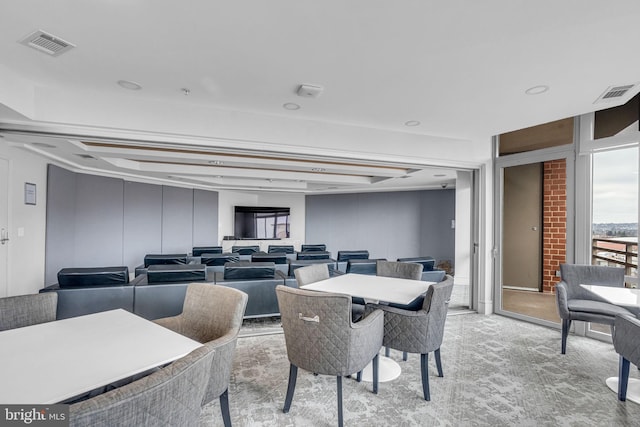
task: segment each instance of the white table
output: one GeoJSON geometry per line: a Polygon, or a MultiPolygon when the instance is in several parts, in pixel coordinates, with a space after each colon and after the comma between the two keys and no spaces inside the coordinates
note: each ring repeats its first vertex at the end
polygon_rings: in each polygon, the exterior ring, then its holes
{"type": "MultiPolygon", "coordinates": [[[[432,282],[356,274],[344,274],[307,285],[301,286],[301,289],[345,294],[362,298],[369,302],[408,304],[427,291],[432,282]]],[[[379,359],[379,382],[390,381],[398,377],[401,372],[400,364],[391,359],[381,355],[379,359]]],[[[362,380],[367,381],[373,381],[372,363],[363,369],[362,380]]]]}
{"type": "MultiPolygon", "coordinates": [[[[623,306],[640,307],[640,289],[591,285],[579,285],[598,295],[613,304],[623,306]]],[[[640,404],[640,380],[635,378],[629,378],[627,390],[627,400],[640,404]]],[[[613,391],[617,393],[618,389],[619,377],[610,377],[606,379],[606,385],[613,391]]]]}
{"type": "Polygon", "coordinates": [[[423,281],[377,276],[357,274],[344,274],[310,284],[300,287],[303,289],[347,294],[352,296],[359,297],[372,302],[380,302],[402,304],[408,304],[427,291],[430,285],[436,283],[423,281]]]}
{"type": "Polygon", "coordinates": [[[0,404],[42,404],[57,403],[176,360],[202,345],[197,342],[124,310],[119,309],[14,329],[0,332],[0,404]]]}

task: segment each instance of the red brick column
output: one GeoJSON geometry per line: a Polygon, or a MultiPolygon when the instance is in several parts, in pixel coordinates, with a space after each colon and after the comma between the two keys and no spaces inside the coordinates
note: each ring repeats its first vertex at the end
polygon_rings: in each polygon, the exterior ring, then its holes
{"type": "Polygon", "coordinates": [[[542,276],[543,292],[555,292],[555,285],[560,279],[555,275],[559,268],[559,264],[566,262],[566,159],[552,160],[544,163],[543,182],[543,268],[542,276]]]}

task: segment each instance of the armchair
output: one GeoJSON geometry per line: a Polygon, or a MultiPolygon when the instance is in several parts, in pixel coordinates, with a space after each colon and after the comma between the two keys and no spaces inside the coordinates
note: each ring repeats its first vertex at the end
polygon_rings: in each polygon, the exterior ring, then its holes
{"type": "Polygon", "coordinates": [[[614,322],[613,342],[615,350],[619,355],[618,399],[625,402],[627,395],[627,389],[628,383],[630,362],[640,368],[640,320],[629,316],[617,315],[614,322]]]}
{"type": "Polygon", "coordinates": [[[58,294],[54,292],[48,292],[46,293],[25,295],[0,298],[0,331],[18,328],[48,322],[56,320],[58,294]]]}
{"type": "Polygon", "coordinates": [[[198,348],[182,358],[147,376],[126,385],[69,406],[70,427],[125,426],[192,426],[197,424],[200,413],[202,400],[208,380],[207,374],[212,365],[213,349],[205,346],[198,348]]]}
{"type": "Polygon", "coordinates": [[[424,399],[430,401],[428,370],[428,353],[434,352],[439,377],[443,376],[440,354],[440,349],[443,339],[447,310],[453,287],[453,277],[447,276],[446,280],[430,286],[425,296],[422,308],[418,312],[389,306],[368,304],[365,310],[365,314],[376,309],[382,309],[384,313],[384,336],[383,345],[400,351],[421,354],[421,373],[424,399]]]}
{"type": "Polygon", "coordinates": [[[181,315],[154,320],[158,324],[202,343],[215,350],[211,367],[210,378],[201,404],[206,404],[219,397],[225,427],[231,427],[231,423],[228,398],[228,390],[233,360],[238,334],[240,330],[247,303],[248,296],[243,292],[230,288],[207,284],[192,283],[187,288],[183,309],[181,315]]]}
{"type": "Polygon", "coordinates": [[[560,264],[562,281],[556,284],[556,299],[559,316],[562,320],[562,327],[561,354],[566,354],[566,342],[571,324],[574,320],[611,325],[613,335],[615,315],[630,315],[634,317],[633,313],[625,308],[612,304],[594,293],[580,286],[582,284],[618,287],[624,287],[624,269],[615,267],[567,264],[560,264]]]}
{"type": "Polygon", "coordinates": [[[298,368],[304,369],[316,374],[333,375],[337,378],[338,419],[339,425],[343,426],[342,403],[342,377],[361,371],[373,359],[373,392],[378,393],[378,352],[382,344],[383,322],[383,313],[379,310],[372,310],[368,316],[357,323],[351,322],[351,298],[347,295],[309,291],[281,286],[277,286],[276,290],[278,297],[288,357],[290,363],[289,380],[283,412],[287,413],[291,405],[295,388],[298,368]]]}

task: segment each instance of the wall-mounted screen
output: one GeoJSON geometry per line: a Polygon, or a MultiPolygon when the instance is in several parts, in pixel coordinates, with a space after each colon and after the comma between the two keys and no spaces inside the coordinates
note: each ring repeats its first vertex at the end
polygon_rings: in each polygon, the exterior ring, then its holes
{"type": "Polygon", "coordinates": [[[248,206],[235,206],[234,225],[234,236],[238,239],[279,239],[289,238],[290,232],[290,208],[286,207],[270,207],[248,206]]]}

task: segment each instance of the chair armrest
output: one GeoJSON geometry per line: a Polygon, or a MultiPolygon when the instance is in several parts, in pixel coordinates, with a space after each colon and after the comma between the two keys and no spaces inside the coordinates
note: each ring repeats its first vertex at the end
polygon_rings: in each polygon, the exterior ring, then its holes
{"type": "Polygon", "coordinates": [[[616,315],[613,332],[613,342],[616,352],[621,355],[632,363],[636,365],[640,362],[640,338],[640,320],[627,315],[616,315]]]}
{"type": "Polygon", "coordinates": [[[374,357],[379,351],[382,346],[384,331],[384,313],[380,310],[375,310],[359,321],[351,324],[351,342],[349,348],[348,364],[345,375],[349,375],[362,370],[374,357]]]}
{"type": "Polygon", "coordinates": [[[569,319],[570,315],[568,305],[568,296],[567,283],[563,281],[556,284],[556,295],[557,307],[560,318],[565,319],[569,319]]]}
{"type": "Polygon", "coordinates": [[[182,331],[182,315],[175,316],[167,317],[153,320],[153,322],[157,324],[173,331],[177,333],[183,334],[182,331]]]}
{"type": "Polygon", "coordinates": [[[205,343],[206,346],[211,347],[215,349],[210,377],[205,393],[202,404],[206,404],[218,398],[224,391],[228,389],[229,385],[237,341],[238,331],[229,331],[228,333],[214,340],[205,343]]]}

